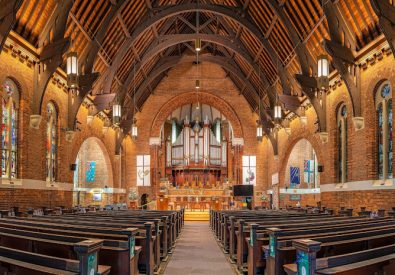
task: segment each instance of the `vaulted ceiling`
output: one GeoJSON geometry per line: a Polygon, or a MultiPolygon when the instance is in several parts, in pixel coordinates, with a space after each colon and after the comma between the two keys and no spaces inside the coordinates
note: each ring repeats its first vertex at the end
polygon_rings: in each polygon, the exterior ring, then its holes
{"type": "MultiPolygon", "coordinates": [[[[85,64],[90,57],[92,45],[99,47],[98,54],[94,57],[93,70],[100,74],[89,93],[96,103],[99,111],[108,107],[116,92],[123,101],[126,112],[125,122],[131,119],[133,91],[136,92],[136,105],[139,110],[156,86],[171,68],[182,62],[192,62],[194,53],[194,39],[199,36],[203,42],[203,62],[208,61],[221,65],[255,111],[257,112],[260,98],[265,106],[262,112],[264,119],[270,119],[270,111],[277,94],[283,94],[304,97],[303,90],[294,76],[302,71],[300,59],[297,55],[301,48],[305,49],[304,55],[311,56],[308,64],[315,64],[318,56],[326,51],[321,41],[330,38],[327,19],[322,5],[331,2],[344,21],[343,36],[348,38],[348,46],[355,54],[381,34],[378,19],[369,1],[363,0],[204,0],[196,1],[174,0],[75,0],[69,12],[64,37],[71,37],[71,50],[78,52],[81,70],[87,74],[90,66],[85,64]]],[[[24,0],[18,12],[13,30],[36,47],[43,47],[51,38],[51,32],[42,37],[47,25],[57,16],[56,9],[60,1],[50,0],[24,0]]],[[[316,75],[315,66],[309,66],[310,77],[316,75]]]]}

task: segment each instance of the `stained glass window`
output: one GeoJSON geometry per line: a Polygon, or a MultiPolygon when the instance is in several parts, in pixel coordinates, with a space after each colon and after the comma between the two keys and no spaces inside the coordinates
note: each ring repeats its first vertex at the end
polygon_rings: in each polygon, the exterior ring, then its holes
{"type": "Polygon", "coordinates": [[[57,113],[55,107],[52,102],[47,105],[47,141],[46,148],[47,170],[47,178],[46,176],[47,181],[52,181],[56,180],[57,163],[56,159],[57,147],[57,113]]]}
{"type": "Polygon", "coordinates": [[[383,179],[383,175],[384,171],[383,170],[384,164],[383,149],[384,151],[383,134],[383,104],[380,103],[378,109],[377,108],[378,122],[378,170],[379,178],[382,179],[383,179]]]}
{"type": "Polygon", "coordinates": [[[348,175],[347,166],[347,109],[345,105],[344,104],[339,108],[338,117],[337,115],[338,125],[338,165],[339,163],[338,169],[338,173],[339,181],[342,182],[346,182],[347,180],[347,173],[348,175]]]}
{"type": "Polygon", "coordinates": [[[2,178],[17,178],[17,154],[18,144],[17,140],[18,118],[19,94],[16,83],[11,80],[7,78],[3,84],[3,90],[5,91],[5,95],[2,99],[2,167],[2,178]]]}
{"type": "Polygon", "coordinates": [[[391,87],[389,82],[385,82],[378,90],[375,97],[377,114],[377,148],[378,152],[377,157],[377,163],[378,175],[379,179],[389,179],[393,177],[392,166],[393,153],[392,152],[392,94],[391,87]]]}
{"type": "Polygon", "coordinates": [[[387,122],[388,128],[388,178],[392,178],[393,176],[392,166],[393,160],[392,140],[392,100],[391,98],[388,102],[388,124],[387,122]]]}

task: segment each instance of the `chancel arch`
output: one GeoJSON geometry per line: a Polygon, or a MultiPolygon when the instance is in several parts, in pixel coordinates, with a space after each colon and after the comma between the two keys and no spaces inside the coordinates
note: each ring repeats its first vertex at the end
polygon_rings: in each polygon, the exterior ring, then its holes
{"type": "Polygon", "coordinates": [[[151,137],[159,137],[160,135],[162,126],[172,111],[184,105],[190,104],[198,100],[200,104],[205,104],[213,107],[220,111],[229,121],[232,125],[234,137],[239,138],[243,138],[243,132],[242,125],[240,121],[232,107],[223,99],[212,94],[204,91],[199,91],[199,95],[197,99],[196,92],[186,92],[174,97],[164,104],[161,108],[156,115],[151,127],[150,134],[151,137]]]}
{"type": "Polygon", "coordinates": [[[104,205],[110,203],[112,196],[107,196],[112,192],[113,184],[113,172],[109,156],[105,146],[101,140],[95,137],[88,137],[82,144],[77,155],[75,162],[73,184],[74,182],[74,204],[84,204],[88,203],[104,205]]]}

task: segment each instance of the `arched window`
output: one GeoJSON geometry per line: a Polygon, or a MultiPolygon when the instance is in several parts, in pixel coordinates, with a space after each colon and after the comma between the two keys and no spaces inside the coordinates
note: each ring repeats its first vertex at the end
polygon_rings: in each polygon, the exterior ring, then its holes
{"type": "Polygon", "coordinates": [[[377,158],[378,167],[377,165],[379,179],[388,179],[393,177],[392,168],[392,161],[393,157],[392,150],[392,94],[391,87],[389,82],[384,82],[377,91],[375,96],[375,100],[377,115],[377,140],[378,160],[377,158]]]}
{"type": "Polygon", "coordinates": [[[19,98],[19,93],[18,88],[15,82],[8,78],[7,78],[3,84],[3,89],[4,91],[2,101],[2,169],[2,178],[17,178],[17,134],[19,98]]]}
{"type": "Polygon", "coordinates": [[[56,159],[57,151],[57,118],[58,120],[56,109],[53,103],[49,102],[47,106],[47,139],[46,152],[47,168],[47,172],[46,181],[55,181],[56,179],[57,163],[56,159]]]}
{"type": "Polygon", "coordinates": [[[338,177],[340,182],[343,183],[347,181],[347,126],[347,110],[346,105],[342,104],[339,109],[337,114],[338,132],[338,177]]]}

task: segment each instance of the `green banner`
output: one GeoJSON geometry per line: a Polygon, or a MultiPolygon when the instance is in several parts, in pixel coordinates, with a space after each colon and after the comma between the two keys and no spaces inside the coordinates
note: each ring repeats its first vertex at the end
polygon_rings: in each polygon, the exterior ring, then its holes
{"type": "Polygon", "coordinates": [[[297,264],[298,274],[301,275],[309,275],[309,269],[310,271],[309,262],[309,257],[307,253],[302,251],[298,251],[297,254],[297,264]]]}
{"type": "Polygon", "coordinates": [[[135,243],[135,236],[132,236],[129,241],[130,253],[130,259],[134,257],[135,243]]]}
{"type": "Polygon", "coordinates": [[[87,274],[92,275],[96,275],[97,273],[97,253],[93,253],[88,256],[87,269],[87,274]]]}
{"type": "Polygon", "coordinates": [[[270,235],[269,238],[269,256],[274,257],[275,257],[276,245],[276,237],[274,235],[270,235]]]}

